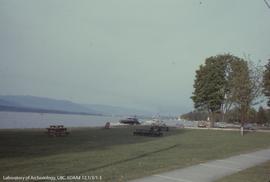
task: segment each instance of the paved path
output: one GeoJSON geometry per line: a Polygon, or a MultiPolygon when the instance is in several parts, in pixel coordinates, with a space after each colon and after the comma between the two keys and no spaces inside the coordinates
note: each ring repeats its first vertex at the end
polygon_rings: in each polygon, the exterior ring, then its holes
{"type": "Polygon", "coordinates": [[[131,181],[134,182],[211,182],[223,177],[243,170],[254,166],[267,161],[270,160],[270,149],[266,149],[255,152],[231,157],[225,159],[212,161],[205,163],[203,163],[189,167],[172,171],[159,174],[131,181]]]}

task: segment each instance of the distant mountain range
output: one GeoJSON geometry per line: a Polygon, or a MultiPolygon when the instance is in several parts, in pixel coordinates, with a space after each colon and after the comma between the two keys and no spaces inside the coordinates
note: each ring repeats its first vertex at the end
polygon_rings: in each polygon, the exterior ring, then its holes
{"type": "Polygon", "coordinates": [[[128,116],[126,115],[133,116],[135,115],[140,116],[153,116],[154,114],[154,112],[143,110],[132,108],[123,107],[115,106],[106,105],[94,104],[85,104],[82,106],[88,107],[86,108],[92,109],[99,112],[100,113],[104,115],[108,115],[123,116],[128,116]]]}
{"type": "Polygon", "coordinates": [[[0,111],[10,111],[27,112],[50,113],[74,114],[78,114],[101,115],[107,115],[124,116],[131,115],[150,116],[153,114],[147,111],[129,108],[114,106],[105,105],[89,104],[80,104],[65,100],[60,100],[48,98],[38,97],[32,96],[10,95],[5,96],[0,96],[0,111]]]}

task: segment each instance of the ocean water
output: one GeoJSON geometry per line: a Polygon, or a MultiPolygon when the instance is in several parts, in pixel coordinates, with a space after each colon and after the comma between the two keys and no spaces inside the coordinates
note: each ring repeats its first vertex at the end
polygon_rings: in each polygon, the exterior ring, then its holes
{"type": "Polygon", "coordinates": [[[60,114],[56,114],[46,113],[42,114],[38,113],[22,112],[0,112],[0,128],[2,129],[15,128],[45,128],[50,126],[51,125],[63,125],[69,127],[89,127],[104,126],[106,122],[115,122],[119,121],[120,118],[116,117],[96,116],[88,115],[82,115],[60,114]]]}
{"type": "MultiPolygon", "coordinates": [[[[126,117],[115,117],[103,116],[81,115],[62,114],[42,113],[43,114],[38,113],[22,112],[0,112],[0,129],[24,128],[46,128],[52,125],[63,125],[67,127],[96,127],[105,126],[105,122],[117,123],[120,119],[124,119],[126,117]]],[[[164,120],[165,123],[170,126],[177,126],[182,125],[187,126],[191,126],[194,124],[190,121],[174,120],[164,120]]],[[[143,122],[143,119],[138,121],[143,122]]]]}

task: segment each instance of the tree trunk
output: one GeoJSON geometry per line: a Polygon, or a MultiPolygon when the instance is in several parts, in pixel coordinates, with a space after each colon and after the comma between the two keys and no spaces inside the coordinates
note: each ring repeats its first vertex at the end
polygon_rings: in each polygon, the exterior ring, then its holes
{"type": "Polygon", "coordinates": [[[241,109],[241,125],[240,132],[241,136],[244,136],[244,131],[245,117],[245,113],[244,109],[241,109]]]}
{"type": "Polygon", "coordinates": [[[241,136],[244,136],[244,128],[241,124],[240,132],[241,136]]]}
{"type": "Polygon", "coordinates": [[[212,128],[213,128],[214,124],[214,114],[212,111],[210,114],[210,121],[207,122],[209,122],[209,126],[207,127],[212,128]]]}

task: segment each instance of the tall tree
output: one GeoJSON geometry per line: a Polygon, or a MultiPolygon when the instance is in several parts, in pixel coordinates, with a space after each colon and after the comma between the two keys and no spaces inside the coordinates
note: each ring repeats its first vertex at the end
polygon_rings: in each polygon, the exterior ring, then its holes
{"type": "Polygon", "coordinates": [[[262,124],[267,123],[268,120],[265,110],[261,107],[260,106],[257,114],[257,119],[256,119],[258,123],[262,124]]]}
{"type": "Polygon", "coordinates": [[[265,65],[265,70],[263,74],[263,89],[264,95],[268,98],[267,105],[270,106],[270,60],[269,58],[267,65],[265,65]]]}
{"type": "Polygon", "coordinates": [[[212,57],[206,59],[205,65],[201,65],[199,69],[196,72],[196,76],[194,84],[194,90],[192,98],[195,108],[203,110],[207,110],[211,116],[216,112],[220,112],[224,117],[224,113],[227,112],[232,105],[237,108],[240,112],[240,118],[242,125],[247,121],[249,111],[251,110],[251,107],[255,100],[259,97],[261,88],[261,68],[256,65],[249,63],[243,59],[237,57],[229,54],[225,54],[223,55],[219,55],[212,57]]]}
{"type": "MultiPolygon", "coordinates": [[[[194,89],[193,96],[191,97],[194,103],[195,108],[200,110],[204,110],[208,111],[209,115],[212,116],[216,112],[220,111],[221,107],[224,102],[224,100],[226,80],[225,75],[226,77],[225,69],[226,71],[226,63],[225,58],[224,60],[225,55],[217,55],[219,56],[210,57],[205,60],[205,65],[201,65],[199,69],[196,72],[196,77],[194,83],[194,89]]],[[[211,116],[211,122],[213,125],[213,120],[211,116]]]]}
{"type": "Polygon", "coordinates": [[[238,60],[240,61],[234,62],[231,65],[231,72],[229,75],[229,88],[231,95],[231,99],[236,107],[239,108],[241,119],[241,123],[243,124],[246,120],[246,114],[248,111],[250,105],[251,99],[250,100],[251,88],[251,83],[249,77],[249,73],[248,66],[247,62],[243,60],[238,60]]]}
{"type": "Polygon", "coordinates": [[[251,62],[252,61],[248,62],[242,59],[240,59],[240,60],[232,62],[231,67],[231,72],[229,75],[229,79],[228,83],[231,96],[231,100],[233,101],[235,107],[239,108],[240,113],[241,117],[241,121],[242,125],[248,120],[248,115],[250,110],[251,112],[251,107],[261,102],[259,99],[261,95],[262,87],[262,67],[258,64],[256,65],[251,62]]]}

